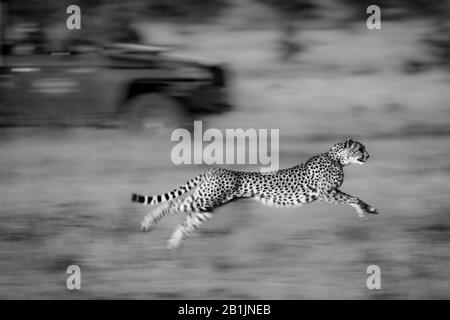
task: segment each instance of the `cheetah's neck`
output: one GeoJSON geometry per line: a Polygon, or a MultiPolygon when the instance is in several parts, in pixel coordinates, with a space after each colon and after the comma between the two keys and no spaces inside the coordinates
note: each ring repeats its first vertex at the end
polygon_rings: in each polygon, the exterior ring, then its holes
{"type": "Polygon", "coordinates": [[[342,162],[341,161],[341,156],[338,152],[330,150],[327,154],[332,160],[341,166],[343,166],[342,162]]]}

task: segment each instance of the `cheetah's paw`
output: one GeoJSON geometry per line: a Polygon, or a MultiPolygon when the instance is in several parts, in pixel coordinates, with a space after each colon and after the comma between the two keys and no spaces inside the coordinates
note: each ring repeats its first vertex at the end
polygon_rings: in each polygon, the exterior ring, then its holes
{"type": "Polygon", "coordinates": [[[140,226],[140,230],[144,232],[147,232],[152,230],[154,226],[151,219],[148,219],[147,217],[141,222],[140,226]]]}

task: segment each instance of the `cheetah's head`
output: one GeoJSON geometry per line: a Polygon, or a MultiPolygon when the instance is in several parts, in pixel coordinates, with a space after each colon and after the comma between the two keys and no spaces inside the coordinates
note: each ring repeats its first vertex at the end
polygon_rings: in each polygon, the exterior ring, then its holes
{"type": "Polygon", "coordinates": [[[342,165],[347,165],[355,163],[361,165],[365,163],[369,157],[369,155],[365,149],[365,146],[361,143],[350,138],[344,142],[338,143],[332,147],[331,151],[336,157],[342,165]]]}

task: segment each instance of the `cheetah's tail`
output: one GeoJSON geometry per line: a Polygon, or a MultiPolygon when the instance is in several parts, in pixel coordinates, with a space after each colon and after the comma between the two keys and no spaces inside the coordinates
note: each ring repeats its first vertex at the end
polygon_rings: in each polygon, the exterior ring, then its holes
{"type": "Polygon", "coordinates": [[[149,196],[133,193],[131,197],[132,202],[142,203],[144,205],[154,205],[177,198],[178,197],[189,191],[195,187],[200,183],[203,178],[204,174],[202,174],[190,180],[183,185],[178,188],[166,193],[158,195],[149,196]]]}

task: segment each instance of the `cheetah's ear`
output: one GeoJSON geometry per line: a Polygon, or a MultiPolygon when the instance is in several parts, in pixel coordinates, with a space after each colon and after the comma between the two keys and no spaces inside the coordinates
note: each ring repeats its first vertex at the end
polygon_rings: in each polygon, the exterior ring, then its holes
{"type": "Polygon", "coordinates": [[[354,142],[354,140],[350,138],[348,138],[345,143],[346,148],[347,147],[350,147],[354,142]]]}

